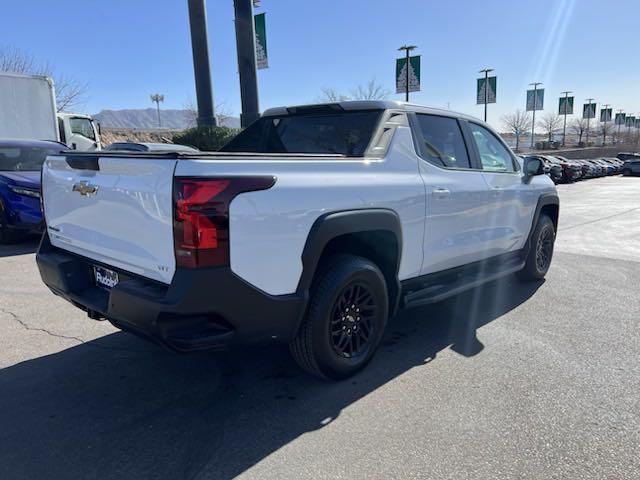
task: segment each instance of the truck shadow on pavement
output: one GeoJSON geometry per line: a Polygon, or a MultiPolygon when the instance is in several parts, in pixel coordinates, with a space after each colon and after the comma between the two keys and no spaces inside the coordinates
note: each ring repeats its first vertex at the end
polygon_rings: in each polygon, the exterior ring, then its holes
{"type": "MultiPolygon", "coordinates": [[[[304,434],[317,430],[339,417],[343,409],[413,368],[428,368],[439,352],[449,347],[466,356],[476,355],[483,347],[476,337],[476,330],[518,306],[532,296],[542,283],[522,284],[511,276],[439,304],[405,311],[389,323],[382,347],[366,370],[352,379],[337,383],[323,382],[307,375],[297,368],[283,345],[225,353],[205,353],[183,356],[167,353],[128,334],[117,333],[0,370],[0,479],[154,478],[159,479],[200,478],[233,478],[304,434]]],[[[292,456],[288,462],[300,461],[292,456]]]]}

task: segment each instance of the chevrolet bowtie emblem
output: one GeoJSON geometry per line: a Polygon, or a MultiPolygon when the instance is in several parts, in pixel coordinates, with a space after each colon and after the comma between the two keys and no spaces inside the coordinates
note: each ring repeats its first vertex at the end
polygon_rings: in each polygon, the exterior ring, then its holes
{"type": "Polygon", "coordinates": [[[72,191],[80,193],[80,195],[85,196],[91,196],[96,194],[99,188],[97,185],[93,185],[86,181],[81,181],[74,184],[72,190],[72,191]]]}

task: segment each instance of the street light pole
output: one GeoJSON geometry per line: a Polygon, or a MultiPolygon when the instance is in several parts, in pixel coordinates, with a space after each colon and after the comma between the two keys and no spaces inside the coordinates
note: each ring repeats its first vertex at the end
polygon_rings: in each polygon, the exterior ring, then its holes
{"type": "Polygon", "coordinates": [[[484,120],[486,123],[487,119],[487,115],[488,95],[488,91],[489,87],[488,82],[488,76],[489,72],[491,72],[495,69],[488,68],[484,69],[478,72],[480,73],[484,73],[485,74],[484,93],[484,120]]]}
{"type": "MultiPolygon", "coordinates": [[[[616,143],[620,142],[620,137],[621,123],[618,122],[617,125],[617,136],[616,143]]],[[[624,109],[620,109],[616,112],[619,114],[620,114],[624,113],[624,109]]]]}
{"type": "Polygon", "coordinates": [[[253,12],[253,0],[234,0],[237,53],[240,84],[242,110],[241,117],[241,127],[246,127],[254,121],[260,117],[259,108],[256,56],[255,49],[255,34],[253,12]]]}
{"type": "Polygon", "coordinates": [[[400,51],[404,50],[406,53],[406,76],[405,97],[405,101],[408,102],[409,100],[409,93],[410,71],[410,52],[418,47],[414,45],[406,45],[406,44],[397,49],[400,51]]]}
{"type": "Polygon", "coordinates": [[[603,137],[603,142],[602,146],[606,146],[607,123],[607,112],[608,108],[612,105],[608,104],[606,104],[601,107],[604,109],[604,118],[603,137]]]}
{"type": "Polygon", "coordinates": [[[206,17],[205,0],[188,0],[189,17],[193,59],[197,102],[198,114],[197,122],[198,126],[216,126],[214,110],[208,43],[208,39],[206,17]]]}
{"type": "Polygon", "coordinates": [[[533,100],[533,111],[532,126],[531,145],[532,150],[534,148],[535,134],[535,115],[537,107],[538,100],[537,97],[537,87],[543,83],[541,82],[534,82],[529,84],[529,85],[534,87],[533,100]]]}
{"type": "Polygon", "coordinates": [[[587,122],[586,135],[586,144],[587,148],[589,144],[590,124],[590,115],[591,109],[590,107],[592,103],[595,99],[591,98],[585,100],[588,102],[587,122]]]}
{"type": "Polygon", "coordinates": [[[164,95],[156,93],[156,94],[149,95],[152,102],[156,103],[157,107],[158,128],[161,128],[161,119],[160,108],[159,106],[160,102],[164,102],[164,95]]]}
{"type": "Polygon", "coordinates": [[[567,120],[568,98],[568,94],[573,92],[567,91],[563,92],[560,93],[565,95],[564,114],[563,135],[563,139],[562,144],[563,148],[566,144],[566,130],[567,120]]]}

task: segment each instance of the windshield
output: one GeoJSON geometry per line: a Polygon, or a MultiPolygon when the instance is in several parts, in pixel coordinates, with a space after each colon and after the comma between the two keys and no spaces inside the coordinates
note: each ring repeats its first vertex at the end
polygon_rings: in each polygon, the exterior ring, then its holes
{"type": "Polygon", "coordinates": [[[368,145],[382,111],[344,111],[333,113],[314,113],[264,117],[255,122],[237,136],[220,150],[224,152],[315,154],[335,154],[347,156],[363,156],[368,145]]]}
{"type": "Polygon", "coordinates": [[[0,171],[39,171],[47,155],[58,153],[63,147],[57,149],[53,148],[31,147],[0,147],[0,171]]]}

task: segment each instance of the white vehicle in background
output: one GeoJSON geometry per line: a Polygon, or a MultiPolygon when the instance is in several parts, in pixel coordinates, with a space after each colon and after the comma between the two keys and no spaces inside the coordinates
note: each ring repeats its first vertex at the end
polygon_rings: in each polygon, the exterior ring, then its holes
{"type": "Polygon", "coordinates": [[[0,72],[0,139],[10,139],[14,140],[25,139],[59,141],[68,145],[71,149],[83,151],[101,150],[101,146],[99,126],[93,118],[87,115],[68,113],[58,113],[56,107],[54,83],[49,77],[28,75],[0,72]]]}
{"type": "Polygon", "coordinates": [[[80,114],[62,112],[57,114],[58,127],[59,133],[59,140],[67,145],[74,150],[86,151],[101,150],[102,147],[100,137],[100,126],[91,116],[80,114]]]}

